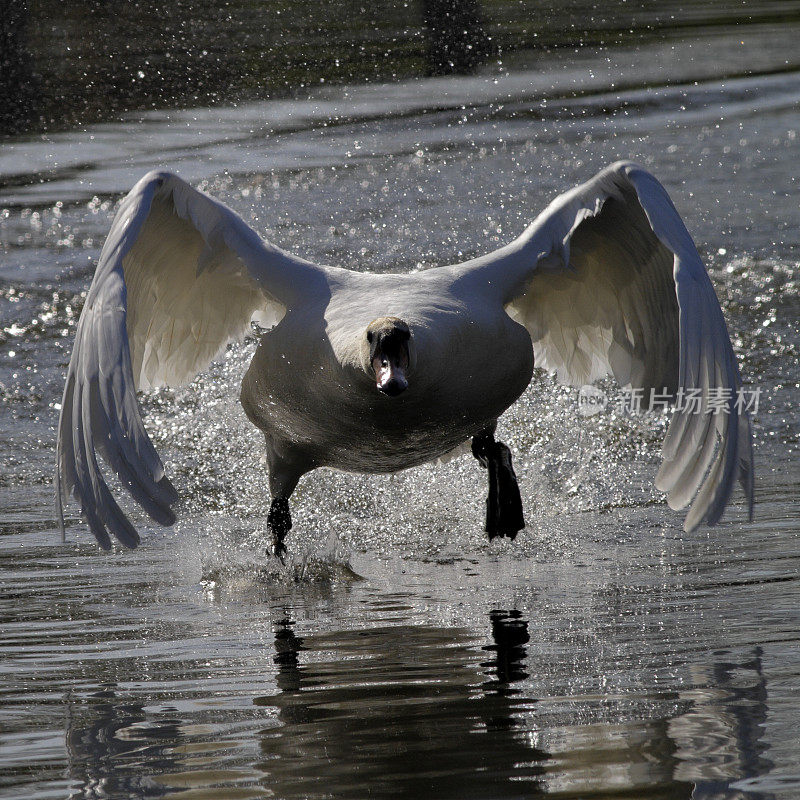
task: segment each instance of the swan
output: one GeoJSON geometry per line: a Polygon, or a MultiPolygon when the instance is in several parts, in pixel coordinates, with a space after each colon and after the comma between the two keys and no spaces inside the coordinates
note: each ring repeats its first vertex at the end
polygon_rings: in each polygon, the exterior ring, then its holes
{"type": "Polygon", "coordinates": [[[133,549],[140,536],[109,489],[98,461],[98,453],[138,504],[160,525],[173,524],[178,496],[143,425],[136,391],[187,383],[256,321],[265,328],[242,382],[240,399],[247,416],[264,434],[271,501],[267,520],[274,553],[282,557],[291,523],[289,499],[302,475],[321,466],[362,473],[390,473],[427,462],[467,444],[490,477],[485,526],[488,535],[513,538],[526,524],[509,448],[494,437],[497,418],[527,389],[535,364],[555,373],[560,382],[582,386],[611,373],[622,386],[678,398],[693,390],[699,402],[675,407],[663,444],[663,462],[655,481],[673,509],[689,507],[684,530],[719,521],[738,478],[753,516],[752,426],[741,398],[742,382],[719,302],[693,241],[663,186],[640,165],[620,161],[555,199],[516,240],[485,256],[412,274],[372,274],[313,264],[262,239],[232,210],[167,171],[153,171],[143,177],[121,203],[105,243],[77,327],[58,423],[55,486],[62,535],[64,504],[71,492],[100,546],[109,550],[113,538],[133,549]]]}

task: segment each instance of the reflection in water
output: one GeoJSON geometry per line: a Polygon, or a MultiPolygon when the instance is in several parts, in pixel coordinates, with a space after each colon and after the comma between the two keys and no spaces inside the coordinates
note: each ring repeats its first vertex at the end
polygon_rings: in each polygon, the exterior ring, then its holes
{"type": "MultiPolygon", "coordinates": [[[[723,659],[706,667],[696,666],[690,671],[695,688],[681,694],[682,699],[690,702],[689,710],[669,721],[669,734],[677,746],[676,756],[680,761],[675,771],[676,778],[695,783],[692,799],[716,800],[752,797],[752,793],[730,789],[730,784],[742,779],[765,775],[774,765],[763,755],[766,749],[762,741],[763,729],[768,714],[766,682],[763,672],[761,647],[752,650],[752,657],[739,660],[724,659],[725,652],[716,653],[723,659]]],[[[758,794],[765,800],[772,795],[758,794]]]]}
{"type": "Polygon", "coordinates": [[[109,685],[77,702],[69,702],[66,741],[70,777],[77,786],[70,798],[154,798],[166,795],[166,788],[154,780],[153,775],[174,771],[177,763],[172,752],[179,737],[180,719],[150,721],[142,703],[123,700],[118,694],[114,686],[109,685]]]}
{"type": "Polygon", "coordinates": [[[302,642],[294,633],[294,624],[287,614],[277,622],[275,633],[275,644],[276,654],[273,661],[278,666],[277,677],[277,682],[281,692],[294,692],[300,689],[299,651],[303,649],[302,642]]]}
{"type": "MultiPolygon", "coordinates": [[[[688,668],[696,688],[678,693],[676,705],[655,692],[641,712],[632,716],[629,705],[636,697],[584,699],[563,716],[563,724],[559,725],[557,716],[550,724],[543,724],[546,711],[542,710],[538,725],[541,743],[551,760],[547,762],[542,784],[547,793],[617,797],[617,793],[635,791],[637,797],[663,797],[702,800],[772,800],[773,794],[735,788],[742,778],[767,775],[773,764],[763,757],[763,725],[768,713],[766,688],[760,660],[759,648],[737,660],[728,659],[688,668]]],[[[558,705],[569,698],[551,698],[542,705],[558,705]]]]}
{"type": "Polygon", "coordinates": [[[514,735],[520,705],[513,701],[507,685],[524,677],[526,625],[517,612],[492,612],[495,660],[483,665],[466,632],[420,626],[397,626],[310,637],[305,641],[297,637],[288,616],[280,620],[275,635],[280,695],[255,699],[256,704],[276,707],[283,726],[262,733],[264,783],[279,797],[362,796],[368,785],[370,797],[472,797],[533,796],[543,754],[523,737],[514,735]],[[484,666],[497,679],[485,682],[484,666]]]}
{"type": "MultiPolygon", "coordinates": [[[[494,660],[480,664],[491,678],[480,686],[486,695],[498,695],[510,698],[520,690],[511,685],[528,677],[524,667],[526,655],[525,645],[529,640],[527,621],[521,618],[521,612],[514,610],[508,611],[492,610],[490,616],[493,644],[485,646],[483,650],[495,653],[494,660]]],[[[509,714],[504,713],[499,716],[483,720],[487,730],[497,730],[516,727],[520,721],[509,714]]]]}
{"type": "Polygon", "coordinates": [[[481,666],[492,667],[497,677],[495,684],[483,684],[487,691],[509,694],[517,690],[510,689],[510,684],[523,680],[529,676],[524,667],[526,652],[524,645],[529,642],[528,623],[517,610],[505,611],[493,610],[490,615],[494,644],[485,646],[484,650],[496,652],[495,661],[486,663],[481,666]]]}
{"type": "Polygon", "coordinates": [[[539,672],[546,673],[550,664],[537,664],[529,653],[529,624],[517,610],[490,611],[491,643],[480,648],[466,630],[404,625],[298,635],[287,607],[275,614],[273,656],[278,694],[242,698],[257,712],[252,723],[223,733],[213,691],[193,705],[211,712],[203,725],[186,705],[164,705],[164,698],[144,693],[132,700],[111,683],[90,694],[69,698],[66,743],[74,798],[155,798],[192,787],[199,797],[214,798],[234,789],[244,795],[289,798],[357,797],[460,798],[538,797],[543,795],[721,800],[770,800],[772,795],[735,789],[737,780],[766,774],[773,765],[763,756],[762,727],[768,716],[766,685],[758,647],[740,657],[718,652],[712,664],[689,667],[694,687],[667,699],[662,692],[632,696],[529,697],[539,672]],[[635,698],[643,710],[630,713],[635,698]]]}
{"type": "Polygon", "coordinates": [[[676,703],[662,698],[642,698],[653,708],[651,718],[632,717],[625,702],[602,697],[576,702],[564,697],[540,701],[569,709],[555,718],[537,712],[538,702],[524,695],[535,667],[527,662],[528,624],[518,611],[492,611],[489,616],[493,642],[481,648],[495,656],[479,663],[467,637],[461,631],[419,627],[394,627],[298,639],[288,615],[276,627],[276,657],[281,695],[257,698],[255,702],[277,708],[282,727],[262,733],[265,784],[282,797],[323,796],[323,787],[337,796],[355,796],[368,785],[372,797],[530,797],[553,793],[574,796],[614,797],[634,791],[639,798],[702,798],[706,800],[768,796],[740,793],[729,785],[738,779],[767,771],[770,764],[761,757],[760,726],[766,716],[766,696],[758,658],[735,664],[724,662],[694,672],[702,688],[681,697],[681,710],[691,701],[691,709],[674,718],[676,703]],[[716,763],[720,766],[717,781],[705,768],[716,763]]]}

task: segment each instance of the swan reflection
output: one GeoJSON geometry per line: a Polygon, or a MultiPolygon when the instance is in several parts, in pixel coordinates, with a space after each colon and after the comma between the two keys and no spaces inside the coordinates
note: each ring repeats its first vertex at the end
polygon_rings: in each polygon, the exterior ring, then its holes
{"type": "Polygon", "coordinates": [[[168,697],[144,683],[123,690],[116,684],[103,684],[95,691],[69,698],[66,739],[73,798],[155,798],[191,788],[202,797],[218,797],[227,790],[285,798],[362,797],[393,798],[584,797],[686,798],[693,800],[769,800],[771,795],[737,788],[737,782],[767,774],[771,768],[762,734],[768,715],[768,694],[760,650],[700,654],[687,668],[686,689],[665,692],[643,686],[635,691],[589,694],[578,686],[554,693],[553,668],[563,677],[565,664],[553,664],[553,649],[538,650],[527,620],[519,610],[490,610],[482,638],[469,629],[406,624],[323,632],[302,630],[285,607],[273,616],[273,647],[263,654],[267,693],[231,694],[227,708],[220,682],[204,690],[192,680],[191,698],[168,697]]]}
{"type": "Polygon", "coordinates": [[[278,797],[308,797],[333,786],[335,795],[357,797],[368,785],[370,797],[476,797],[503,796],[514,786],[514,793],[535,794],[543,754],[514,732],[520,704],[526,702],[507,689],[526,676],[524,666],[527,625],[516,612],[491,612],[493,644],[486,648],[494,657],[487,663],[467,630],[404,625],[298,637],[288,616],[282,617],[275,629],[277,679],[282,691],[277,696],[257,698],[255,703],[276,707],[282,726],[262,733],[264,781],[278,797]]]}

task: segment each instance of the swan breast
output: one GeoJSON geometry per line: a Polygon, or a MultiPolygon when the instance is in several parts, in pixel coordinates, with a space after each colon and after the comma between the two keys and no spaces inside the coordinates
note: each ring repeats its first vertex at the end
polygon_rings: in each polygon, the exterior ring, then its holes
{"type": "Polygon", "coordinates": [[[451,450],[497,418],[525,390],[533,371],[533,351],[528,333],[501,309],[468,302],[439,287],[396,274],[383,281],[367,280],[361,285],[332,293],[330,304],[314,314],[289,312],[277,327],[264,334],[242,385],[242,403],[250,419],[268,435],[301,451],[313,464],[360,472],[391,472],[429,461],[451,450]],[[406,321],[411,332],[411,361],[408,372],[408,389],[397,397],[389,397],[376,390],[374,377],[366,372],[360,354],[370,321],[379,316],[394,316],[406,321]]]}

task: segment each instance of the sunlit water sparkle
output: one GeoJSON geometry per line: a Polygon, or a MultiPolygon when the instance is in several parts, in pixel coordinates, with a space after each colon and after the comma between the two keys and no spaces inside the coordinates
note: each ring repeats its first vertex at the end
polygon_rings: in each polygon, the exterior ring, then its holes
{"type": "Polygon", "coordinates": [[[723,80],[695,40],[692,59],[677,59],[681,89],[651,85],[664,69],[640,54],[619,91],[596,69],[588,95],[575,99],[558,70],[517,81],[504,105],[486,79],[439,79],[391,88],[338,90],[309,103],[252,106],[240,110],[152,113],[146,128],[129,141],[127,124],[57,135],[43,149],[29,138],[10,142],[30,163],[2,161],[0,280],[0,498],[0,797],[479,797],[795,798],[799,796],[800,568],[798,521],[798,283],[800,72],[723,80]],[[51,485],[55,420],[75,324],[117,198],[148,168],[163,163],[225,200],[278,244],[317,261],[379,271],[420,269],[487,251],[515,236],[556,194],[621,156],[637,159],[664,181],[707,260],[748,385],[765,391],[756,417],[757,517],[747,525],[740,496],[720,526],[687,535],[652,484],[667,419],[612,412],[581,418],[574,393],[542,376],[500,422],[501,436],[513,449],[529,527],[514,541],[488,542],[481,528],[486,479],[471,456],[376,479],[321,470],[303,479],[292,501],[295,525],[286,566],[265,556],[267,492],[260,437],[238,407],[238,385],[254,344],[238,344],[190,386],[144,397],[147,425],[183,498],[179,524],[165,532],[136,515],[144,542],[137,551],[100,554],[71,507],[66,545],[56,532],[51,485]],[[347,121],[324,129],[325,105],[351,111],[347,121]],[[234,142],[229,132],[280,117],[294,125],[266,125],[234,142]],[[115,151],[87,147],[89,134],[115,151]],[[44,151],[64,160],[44,167],[44,151]],[[442,89],[457,99],[442,108],[442,89]],[[552,87],[544,107],[539,84],[552,87]],[[197,146],[184,134],[203,133],[197,146]]]}

